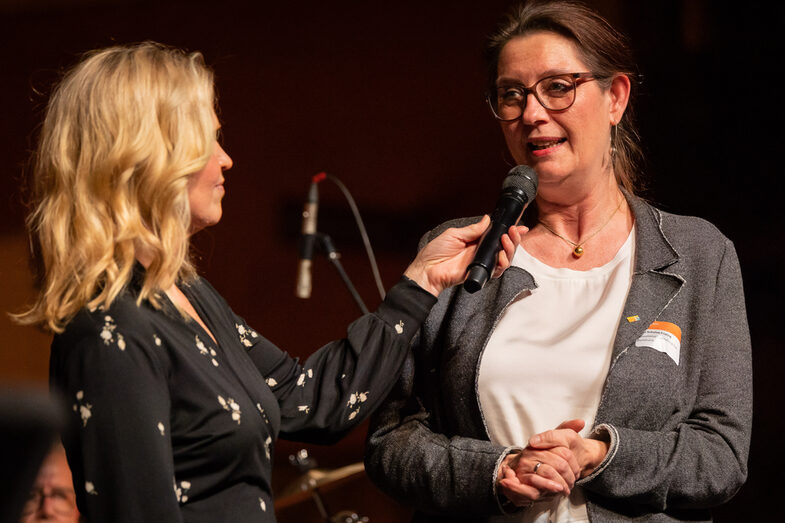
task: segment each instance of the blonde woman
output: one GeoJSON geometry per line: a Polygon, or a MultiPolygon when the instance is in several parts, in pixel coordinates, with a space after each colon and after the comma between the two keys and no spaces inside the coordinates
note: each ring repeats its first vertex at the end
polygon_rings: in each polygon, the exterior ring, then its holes
{"type": "MultiPolygon", "coordinates": [[[[347,338],[326,345],[300,364],[252,329],[194,269],[189,260],[189,235],[221,220],[224,175],[233,162],[215,138],[219,127],[214,108],[213,78],[200,56],[149,42],[91,52],[65,76],[50,99],[35,163],[36,206],[28,221],[40,261],[38,301],[18,320],[54,331],[50,369],[52,386],[63,394],[74,411],[64,442],[74,476],[79,509],[88,521],[274,521],[270,462],[276,437],[318,442],[334,441],[365,418],[387,394],[405,358],[410,340],[443,289],[460,281],[488,220],[443,234],[420,253],[375,313],[365,315],[349,327],[347,338]]],[[[504,239],[497,274],[505,268],[524,230],[513,227],[504,239]]]]}

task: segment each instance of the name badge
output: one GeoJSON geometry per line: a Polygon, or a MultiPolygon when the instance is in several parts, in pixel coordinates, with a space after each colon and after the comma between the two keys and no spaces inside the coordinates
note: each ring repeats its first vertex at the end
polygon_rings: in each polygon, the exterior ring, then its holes
{"type": "Polygon", "coordinates": [[[674,323],[659,321],[654,321],[648,328],[640,338],[635,343],[635,347],[648,347],[666,354],[678,365],[679,361],[681,337],[681,329],[674,323]]]}

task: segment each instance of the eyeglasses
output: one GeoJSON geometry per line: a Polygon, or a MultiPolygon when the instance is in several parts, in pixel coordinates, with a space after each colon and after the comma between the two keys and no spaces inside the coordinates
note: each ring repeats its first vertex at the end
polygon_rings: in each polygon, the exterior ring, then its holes
{"type": "Polygon", "coordinates": [[[575,101],[577,86],[584,82],[605,77],[589,72],[579,72],[554,75],[542,78],[530,87],[519,84],[514,84],[506,86],[497,86],[495,93],[491,92],[487,94],[486,99],[495,117],[502,121],[512,121],[520,118],[526,106],[529,93],[533,94],[536,99],[546,110],[555,111],[563,111],[572,106],[575,101]]]}
{"type": "Polygon", "coordinates": [[[76,509],[75,494],[72,489],[62,488],[49,488],[47,493],[42,489],[38,488],[32,490],[23,508],[23,515],[28,515],[37,511],[41,506],[44,499],[50,498],[50,506],[52,511],[59,515],[72,515],[76,509]]]}

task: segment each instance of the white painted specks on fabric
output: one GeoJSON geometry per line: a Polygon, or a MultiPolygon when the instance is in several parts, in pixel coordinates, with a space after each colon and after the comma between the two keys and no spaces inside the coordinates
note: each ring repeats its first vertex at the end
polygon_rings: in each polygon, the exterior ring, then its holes
{"type": "Polygon", "coordinates": [[[219,394],[217,397],[219,403],[224,409],[231,413],[232,419],[238,423],[238,426],[241,422],[241,411],[239,406],[236,401],[231,398],[225,399],[219,394]]]}
{"type": "Polygon", "coordinates": [[[113,343],[123,352],[126,348],[126,344],[123,336],[119,333],[115,333],[116,329],[116,325],[113,318],[109,315],[104,315],[104,325],[100,334],[100,337],[106,345],[113,343]]]}
{"type": "Polygon", "coordinates": [[[259,337],[258,333],[249,327],[245,325],[237,324],[236,322],[235,326],[238,332],[239,337],[242,344],[246,347],[250,347],[254,344],[251,340],[259,337]]]}
{"type": "Polygon", "coordinates": [[[181,481],[178,487],[177,483],[176,478],[173,478],[173,484],[174,492],[176,496],[178,503],[183,504],[188,501],[188,497],[187,492],[191,487],[191,483],[188,481],[181,481]]]}
{"type": "Polygon", "coordinates": [[[211,358],[211,362],[215,367],[220,366],[216,358],[217,354],[215,350],[211,347],[207,347],[197,334],[195,337],[195,344],[201,355],[206,356],[211,358]]]}
{"type": "Polygon", "coordinates": [[[356,392],[351,394],[347,403],[347,407],[354,409],[349,412],[348,419],[353,420],[359,413],[361,409],[360,404],[365,402],[368,398],[368,391],[364,392],[356,392]]]}
{"type": "Polygon", "coordinates": [[[73,410],[79,413],[83,423],[83,427],[87,425],[87,421],[92,417],[92,405],[84,401],[84,392],[81,390],[76,393],[76,398],[77,402],[73,406],[73,410]]]}
{"type": "Polygon", "coordinates": [[[259,403],[256,403],[256,406],[260,413],[265,423],[265,424],[269,425],[269,420],[264,410],[259,403]]]}

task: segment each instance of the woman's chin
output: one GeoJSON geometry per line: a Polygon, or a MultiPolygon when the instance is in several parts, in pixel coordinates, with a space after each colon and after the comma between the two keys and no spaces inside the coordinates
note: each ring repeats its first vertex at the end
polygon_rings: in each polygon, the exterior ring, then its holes
{"type": "Polygon", "coordinates": [[[538,176],[538,185],[541,190],[545,186],[559,186],[564,183],[565,180],[569,178],[570,173],[563,169],[558,168],[557,166],[545,164],[540,164],[533,167],[538,176]]]}
{"type": "Polygon", "coordinates": [[[222,215],[221,211],[215,215],[207,217],[192,217],[190,229],[190,234],[192,235],[206,228],[216,225],[220,222],[222,215]]]}

